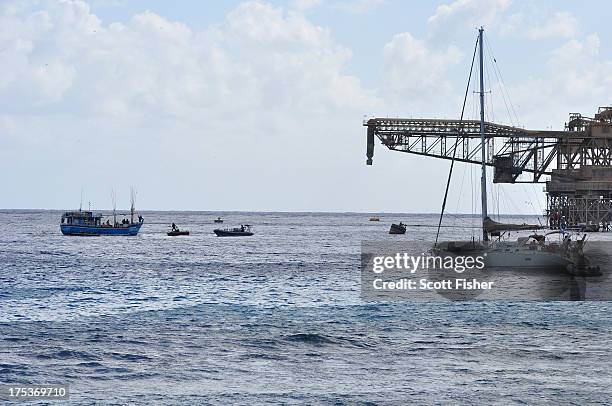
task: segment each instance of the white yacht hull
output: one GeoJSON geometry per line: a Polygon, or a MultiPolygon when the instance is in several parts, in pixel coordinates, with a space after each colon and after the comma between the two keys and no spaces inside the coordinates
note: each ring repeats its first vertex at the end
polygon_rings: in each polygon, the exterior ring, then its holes
{"type": "Polygon", "coordinates": [[[491,248],[486,251],[484,263],[488,267],[492,268],[537,269],[557,269],[566,270],[568,266],[572,265],[572,261],[560,253],[536,250],[532,250],[527,248],[491,248]]]}
{"type": "Polygon", "coordinates": [[[443,256],[449,255],[454,256],[483,256],[486,268],[542,269],[548,269],[569,270],[574,263],[558,249],[549,249],[545,246],[533,245],[524,245],[513,242],[503,242],[489,246],[484,246],[478,242],[466,241],[456,241],[440,244],[437,248],[433,248],[436,255],[443,256]]]}

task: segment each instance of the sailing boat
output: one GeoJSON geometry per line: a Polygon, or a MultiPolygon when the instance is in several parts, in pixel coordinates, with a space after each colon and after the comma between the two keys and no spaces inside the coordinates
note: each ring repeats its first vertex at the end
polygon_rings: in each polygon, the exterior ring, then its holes
{"type": "MultiPolygon", "coordinates": [[[[479,59],[480,135],[481,147],[481,202],[482,224],[482,241],[448,241],[438,243],[437,238],[433,251],[438,255],[483,255],[485,264],[489,267],[508,267],[522,269],[527,268],[534,269],[551,268],[565,270],[573,273],[587,269],[587,262],[582,251],[586,235],[576,241],[572,241],[570,236],[562,232],[562,242],[552,242],[546,241],[546,236],[558,233],[557,231],[543,235],[535,233],[527,237],[519,237],[517,241],[503,241],[502,237],[504,232],[523,230],[538,230],[541,226],[522,224],[505,224],[493,221],[488,215],[487,204],[485,124],[484,105],[483,44],[483,34],[484,30],[481,26],[478,37],[479,59]],[[497,241],[491,241],[489,236],[498,236],[497,241]]],[[[440,224],[443,215],[451,174],[449,174],[445,196],[440,219],[440,224]]]]}

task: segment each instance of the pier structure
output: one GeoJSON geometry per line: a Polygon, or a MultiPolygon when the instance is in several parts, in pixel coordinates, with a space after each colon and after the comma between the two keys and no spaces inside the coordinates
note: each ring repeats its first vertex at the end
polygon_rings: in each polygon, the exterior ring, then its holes
{"type": "MultiPolygon", "coordinates": [[[[571,113],[563,131],[533,130],[485,122],[485,164],[493,168],[493,183],[544,183],[547,196],[546,214],[551,228],[558,228],[563,220],[568,227],[578,226],[603,227],[612,222],[612,107],[600,107],[593,118],[571,113]]],[[[376,138],[390,150],[481,165],[480,120],[378,118],[365,119],[363,125],[367,128],[367,164],[372,165],[376,138]]]]}

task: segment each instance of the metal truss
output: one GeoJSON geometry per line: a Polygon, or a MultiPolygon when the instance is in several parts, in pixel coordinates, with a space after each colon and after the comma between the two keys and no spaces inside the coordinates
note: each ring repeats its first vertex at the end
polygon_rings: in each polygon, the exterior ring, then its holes
{"type": "MultiPolygon", "coordinates": [[[[487,122],[485,123],[486,153],[486,164],[495,168],[494,183],[535,183],[544,182],[543,175],[553,175],[551,167],[555,163],[557,169],[567,170],[565,174],[557,172],[557,176],[571,176],[571,170],[590,165],[610,165],[612,161],[612,132],[593,134],[591,130],[594,124],[590,122],[588,126],[577,127],[575,120],[572,127],[566,126],[566,131],[549,131],[529,130],[487,122]],[[520,176],[524,174],[531,174],[531,176],[520,176]]],[[[373,118],[363,123],[367,127],[368,141],[368,164],[372,163],[374,138],[378,138],[384,146],[392,150],[444,159],[454,159],[460,162],[480,164],[480,153],[481,145],[479,139],[480,122],[476,120],[373,118]]],[[[604,127],[610,129],[611,127],[607,122],[604,127]]]]}
{"type": "MultiPolygon", "coordinates": [[[[585,224],[599,224],[612,222],[612,107],[600,107],[594,118],[585,117],[576,113],[571,113],[564,131],[545,131],[533,130],[485,122],[485,164],[494,168],[493,182],[498,183],[546,183],[547,199],[547,214],[552,227],[558,227],[561,217],[565,217],[568,225],[585,224]]],[[[373,118],[362,123],[367,129],[367,164],[372,165],[376,137],[390,150],[481,165],[480,120],[373,118]]]]}

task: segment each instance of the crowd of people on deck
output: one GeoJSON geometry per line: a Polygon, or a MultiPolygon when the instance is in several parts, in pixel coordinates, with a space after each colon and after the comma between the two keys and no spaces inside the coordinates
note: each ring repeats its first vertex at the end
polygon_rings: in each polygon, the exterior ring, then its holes
{"type": "MultiPolygon", "coordinates": [[[[133,223],[127,218],[123,218],[120,222],[116,221],[113,226],[113,224],[111,224],[110,219],[107,219],[107,221],[103,223],[102,222],[102,227],[117,227],[121,226],[124,227],[129,226],[133,223]]],[[[138,215],[138,219],[139,223],[143,223],[144,219],[141,215],[138,215]]]]}

